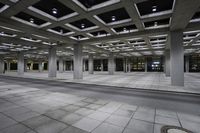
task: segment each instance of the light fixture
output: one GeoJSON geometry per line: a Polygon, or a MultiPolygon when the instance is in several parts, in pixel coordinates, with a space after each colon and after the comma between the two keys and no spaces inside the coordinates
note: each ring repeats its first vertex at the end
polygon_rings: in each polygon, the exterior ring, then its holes
{"type": "Polygon", "coordinates": [[[34,19],[32,18],[30,18],[30,22],[33,23],[34,23],[34,19]]]}
{"type": "Polygon", "coordinates": [[[85,28],[85,24],[81,24],[81,28],[85,28]]]}
{"type": "Polygon", "coordinates": [[[113,15],[111,18],[112,21],[115,21],[116,19],[115,15],[114,17],[113,15]]]}
{"type": "Polygon", "coordinates": [[[60,28],[60,33],[63,34],[63,30],[61,29],[60,28]]]}
{"type": "Polygon", "coordinates": [[[55,8],[53,8],[52,11],[53,14],[57,14],[57,9],[55,8]]]}
{"type": "Polygon", "coordinates": [[[126,32],[128,30],[125,28],[123,28],[123,31],[126,32]]]}
{"type": "Polygon", "coordinates": [[[157,6],[152,6],[152,12],[156,12],[157,10],[157,6]]]}
{"type": "Polygon", "coordinates": [[[154,22],[154,23],[155,28],[158,24],[157,22],[154,22]]]}

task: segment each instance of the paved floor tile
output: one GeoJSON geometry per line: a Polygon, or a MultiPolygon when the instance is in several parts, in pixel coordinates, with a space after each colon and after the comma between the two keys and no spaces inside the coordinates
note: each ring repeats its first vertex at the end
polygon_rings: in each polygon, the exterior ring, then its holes
{"type": "Polygon", "coordinates": [[[73,113],[75,113],[79,114],[83,116],[86,116],[93,113],[95,111],[87,108],[81,108],[79,109],[78,110],[73,113]]]}
{"type": "Polygon", "coordinates": [[[161,128],[165,125],[158,124],[154,124],[154,133],[161,133],[161,128]]]}
{"type": "Polygon", "coordinates": [[[121,106],[120,109],[124,110],[137,111],[135,110],[139,107],[132,105],[125,104],[121,106]]]}
{"type": "Polygon", "coordinates": [[[176,118],[177,120],[177,116],[176,112],[171,111],[167,110],[160,109],[156,109],[156,115],[159,115],[165,117],[169,117],[176,118]]]}
{"type": "Polygon", "coordinates": [[[139,120],[132,119],[125,130],[124,133],[153,133],[153,123],[143,121],[139,120]]]}
{"type": "Polygon", "coordinates": [[[60,119],[60,121],[61,121],[67,124],[71,125],[75,123],[84,117],[78,114],[72,113],[70,114],[69,114],[60,119]]]}
{"type": "Polygon", "coordinates": [[[71,105],[64,107],[61,109],[69,112],[74,112],[79,109],[80,109],[80,107],[75,105],[71,105]]]}
{"type": "Polygon", "coordinates": [[[17,122],[13,120],[2,114],[0,114],[0,129],[5,128],[17,123],[17,122]]]}
{"type": "Polygon", "coordinates": [[[48,122],[41,125],[35,129],[38,133],[57,133],[68,127],[67,125],[57,121],[53,120],[49,121],[48,122]]]}
{"type": "Polygon", "coordinates": [[[78,128],[71,126],[65,129],[61,132],[59,133],[90,133],[88,132],[87,132],[78,128]]]}
{"type": "Polygon", "coordinates": [[[90,118],[85,118],[81,119],[81,120],[74,124],[72,125],[83,130],[90,132],[95,129],[95,128],[101,124],[101,122],[90,118]]]}
{"type": "Polygon", "coordinates": [[[154,122],[154,114],[150,113],[142,112],[135,112],[135,114],[133,116],[134,119],[137,119],[146,121],[150,122],[154,122]]]}
{"type": "Polygon", "coordinates": [[[95,110],[101,107],[102,107],[102,105],[96,104],[89,104],[89,105],[85,107],[95,110]]]}
{"type": "Polygon", "coordinates": [[[31,130],[32,129],[28,128],[25,126],[21,124],[17,124],[10,126],[0,131],[2,133],[25,133],[31,130]]]}
{"type": "Polygon", "coordinates": [[[45,112],[45,115],[54,119],[58,119],[58,120],[69,114],[71,112],[67,112],[63,110],[58,109],[56,110],[47,112],[46,114],[45,112]]]}
{"type": "Polygon", "coordinates": [[[124,128],[120,127],[107,123],[103,123],[95,129],[92,133],[122,133],[122,132],[124,128]]]}
{"type": "Polygon", "coordinates": [[[106,118],[106,122],[110,123],[117,126],[125,127],[128,123],[131,118],[123,117],[124,116],[111,115],[107,120],[106,118]]]}
{"type": "Polygon", "coordinates": [[[127,117],[129,118],[132,117],[133,113],[133,111],[129,110],[118,109],[118,110],[113,113],[116,115],[127,117]]]}
{"type": "Polygon", "coordinates": [[[89,115],[88,117],[101,121],[103,121],[109,117],[111,115],[109,114],[104,112],[96,111],[95,112],[89,115]]]}
{"type": "Polygon", "coordinates": [[[178,120],[173,118],[168,117],[156,116],[155,119],[155,123],[167,125],[180,126],[180,124],[178,120]]]}

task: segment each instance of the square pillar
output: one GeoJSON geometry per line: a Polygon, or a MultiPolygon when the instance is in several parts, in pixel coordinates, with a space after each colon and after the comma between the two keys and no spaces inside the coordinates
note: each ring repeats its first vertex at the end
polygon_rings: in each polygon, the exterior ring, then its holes
{"type": "Polygon", "coordinates": [[[185,56],[185,67],[186,73],[189,73],[189,55],[185,56]]]}
{"type": "Polygon", "coordinates": [[[7,71],[10,71],[10,61],[7,61],[7,71]]]}
{"type": "Polygon", "coordinates": [[[111,53],[109,54],[108,63],[108,71],[110,75],[113,75],[115,70],[115,62],[113,53],[111,53]]]}
{"type": "Polygon", "coordinates": [[[129,57],[128,62],[128,72],[131,72],[131,61],[129,57]]]}
{"type": "Polygon", "coordinates": [[[49,48],[48,64],[48,76],[49,78],[53,78],[56,77],[57,73],[57,59],[56,52],[56,48],[57,47],[53,46],[49,48]]]}
{"type": "Polygon", "coordinates": [[[103,63],[103,59],[101,59],[101,71],[104,71],[104,67],[103,69],[104,66],[103,63]]]}
{"type": "Polygon", "coordinates": [[[170,73],[171,77],[171,84],[175,86],[184,86],[184,56],[183,39],[183,32],[181,31],[173,31],[171,32],[170,33],[170,54],[171,66],[170,70],[172,71],[170,73]]]}
{"type": "Polygon", "coordinates": [[[166,77],[169,77],[170,75],[170,50],[168,49],[166,50],[165,51],[165,73],[166,77]]]}
{"type": "Polygon", "coordinates": [[[4,66],[4,58],[2,57],[0,57],[0,74],[3,74],[5,70],[3,69],[5,69],[4,66]]]}
{"type": "Polygon", "coordinates": [[[127,60],[126,56],[123,60],[123,67],[125,74],[127,71],[127,60]]]}
{"type": "Polygon", "coordinates": [[[22,51],[18,53],[18,58],[17,67],[17,71],[18,75],[24,75],[24,53],[22,51]]]}
{"type": "Polygon", "coordinates": [[[77,43],[79,44],[74,44],[74,70],[73,75],[74,79],[82,79],[83,77],[83,70],[82,72],[83,64],[82,49],[83,49],[81,44],[77,43]]]}
{"type": "Polygon", "coordinates": [[[89,68],[89,74],[93,74],[94,72],[94,66],[93,55],[91,54],[89,54],[89,60],[88,58],[89,68]]]}
{"type": "Polygon", "coordinates": [[[27,72],[27,66],[28,60],[26,59],[24,59],[24,72],[27,72]]]}
{"type": "Polygon", "coordinates": [[[64,63],[62,58],[59,58],[59,72],[62,73],[63,73],[64,69],[64,63]]]}
{"type": "Polygon", "coordinates": [[[41,61],[40,60],[38,66],[39,64],[39,72],[42,72],[43,70],[43,62],[41,61]]]}
{"type": "Polygon", "coordinates": [[[145,57],[145,72],[149,71],[148,70],[148,64],[147,57],[145,57]]]}

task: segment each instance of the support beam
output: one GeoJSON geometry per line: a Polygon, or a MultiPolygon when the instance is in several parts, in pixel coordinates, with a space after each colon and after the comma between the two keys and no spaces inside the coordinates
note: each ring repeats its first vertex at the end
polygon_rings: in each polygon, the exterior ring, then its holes
{"type": "Polygon", "coordinates": [[[63,73],[64,69],[64,63],[62,58],[59,58],[59,72],[62,73],[63,73]]]}
{"type": "Polygon", "coordinates": [[[170,51],[168,48],[165,52],[165,73],[166,77],[169,77],[170,75],[170,51]]]}
{"type": "Polygon", "coordinates": [[[111,75],[113,75],[115,70],[115,62],[113,53],[111,53],[109,54],[108,63],[108,73],[111,75]]]}
{"type": "Polygon", "coordinates": [[[56,52],[56,48],[57,47],[53,46],[49,48],[49,52],[48,63],[48,76],[49,78],[53,78],[56,77],[57,73],[57,61],[56,52]]]}
{"type": "Polygon", "coordinates": [[[0,74],[3,74],[4,72],[4,68],[5,70],[4,65],[4,59],[1,55],[0,60],[0,74]]]}
{"type": "Polygon", "coordinates": [[[170,52],[171,68],[170,67],[171,72],[170,74],[171,76],[171,84],[175,86],[184,86],[184,57],[183,40],[183,33],[180,29],[179,31],[171,31],[170,34],[170,52]]]}
{"type": "Polygon", "coordinates": [[[22,51],[18,53],[18,58],[17,67],[17,71],[18,75],[24,75],[24,53],[22,51]]]}
{"type": "Polygon", "coordinates": [[[89,63],[89,74],[93,74],[94,72],[94,64],[93,55],[91,54],[89,54],[88,65],[89,63]]]}
{"type": "Polygon", "coordinates": [[[82,45],[78,43],[79,44],[74,44],[74,72],[73,73],[74,79],[82,79],[83,77],[83,73],[82,68],[83,64],[82,49],[83,49],[82,45]]]}

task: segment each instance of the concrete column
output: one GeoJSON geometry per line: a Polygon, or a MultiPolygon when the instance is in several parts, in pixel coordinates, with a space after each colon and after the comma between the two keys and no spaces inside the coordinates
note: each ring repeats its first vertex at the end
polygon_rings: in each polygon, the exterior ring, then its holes
{"type": "Polygon", "coordinates": [[[83,64],[82,49],[83,49],[81,44],[77,43],[79,44],[74,44],[74,72],[73,73],[74,79],[82,79],[83,77],[83,73],[82,68],[83,64]]]}
{"type": "Polygon", "coordinates": [[[27,66],[28,60],[26,59],[24,59],[24,72],[27,72],[27,66]]]}
{"type": "Polygon", "coordinates": [[[83,60],[83,71],[84,73],[86,66],[85,68],[85,64],[86,60],[84,58],[83,60]]]}
{"type": "Polygon", "coordinates": [[[127,64],[126,66],[127,62],[126,57],[124,57],[123,62],[123,67],[125,74],[127,71],[127,64]]]}
{"type": "Polygon", "coordinates": [[[188,55],[186,56],[185,57],[185,65],[186,73],[190,72],[189,71],[189,55],[188,55]]]}
{"type": "Polygon", "coordinates": [[[145,57],[145,72],[149,71],[148,70],[148,66],[147,57],[145,57]]]}
{"type": "Polygon", "coordinates": [[[23,75],[24,73],[24,53],[22,51],[18,53],[18,57],[17,68],[18,75],[23,75]]]}
{"type": "Polygon", "coordinates": [[[7,61],[7,71],[10,71],[10,61],[7,61]]]}
{"type": "Polygon", "coordinates": [[[170,71],[171,69],[170,73],[171,77],[171,84],[177,86],[184,86],[184,57],[183,40],[183,32],[181,31],[173,31],[171,32],[170,33],[170,54],[171,66],[170,71]]]}
{"type": "Polygon", "coordinates": [[[73,71],[73,61],[70,61],[70,71],[73,71]]]}
{"type": "Polygon", "coordinates": [[[52,78],[56,77],[57,73],[57,62],[56,51],[56,47],[54,46],[50,48],[49,49],[48,65],[48,77],[52,78]]]}
{"type": "Polygon", "coordinates": [[[39,72],[42,72],[43,70],[43,62],[41,61],[40,60],[38,64],[39,66],[39,72]]]}
{"type": "Polygon", "coordinates": [[[89,74],[93,74],[94,72],[93,68],[94,70],[94,66],[93,55],[91,54],[89,54],[88,64],[89,62],[88,66],[89,64],[89,74]]]}
{"type": "Polygon", "coordinates": [[[65,73],[66,69],[66,62],[67,61],[63,60],[63,68],[64,66],[63,70],[65,73]]]}
{"type": "Polygon", "coordinates": [[[103,59],[101,59],[101,71],[104,71],[103,59]]]}
{"type": "Polygon", "coordinates": [[[4,58],[2,57],[0,57],[0,74],[3,74],[4,72],[4,68],[5,70],[4,65],[4,58]]]}
{"type": "Polygon", "coordinates": [[[59,58],[59,72],[62,73],[63,73],[64,69],[64,63],[62,58],[59,58]]]}
{"type": "Polygon", "coordinates": [[[111,53],[109,54],[108,63],[108,71],[110,75],[113,75],[115,70],[115,62],[113,53],[111,53]]]}
{"type": "Polygon", "coordinates": [[[168,49],[166,50],[165,51],[165,73],[166,77],[169,77],[170,75],[170,50],[168,49]]]}
{"type": "Polygon", "coordinates": [[[128,72],[131,72],[131,62],[129,57],[128,64],[128,72]]]}

